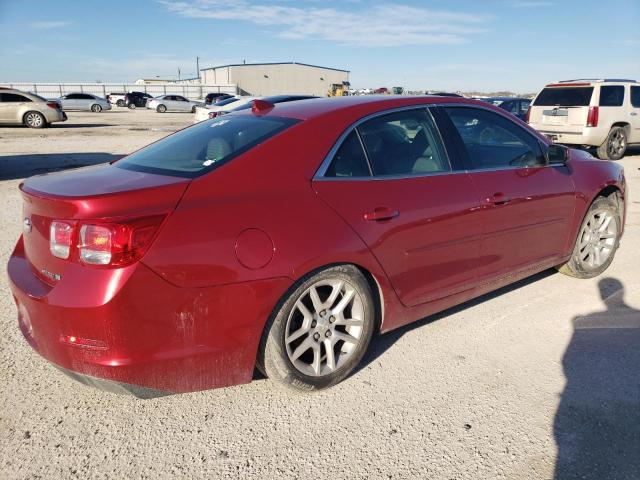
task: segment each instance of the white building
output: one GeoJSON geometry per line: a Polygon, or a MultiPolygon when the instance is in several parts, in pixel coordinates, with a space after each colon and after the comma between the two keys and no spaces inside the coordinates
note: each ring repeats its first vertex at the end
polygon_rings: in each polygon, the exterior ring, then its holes
{"type": "Polygon", "coordinates": [[[293,62],[285,62],[281,63],[233,64],[207,68],[200,70],[200,83],[209,85],[232,84],[236,85],[240,94],[263,96],[285,94],[304,94],[320,96],[326,96],[331,89],[333,84],[342,84],[349,81],[349,71],[345,70],[293,62]]]}

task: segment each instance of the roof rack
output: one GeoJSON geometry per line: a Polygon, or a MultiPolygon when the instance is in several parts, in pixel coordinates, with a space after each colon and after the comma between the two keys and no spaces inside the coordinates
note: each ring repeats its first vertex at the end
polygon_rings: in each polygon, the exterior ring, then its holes
{"type": "Polygon", "coordinates": [[[638,80],[628,79],[607,78],[605,79],[600,78],[598,79],[591,78],[588,78],[584,79],[577,79],[565,80],[561,80],[555,83],[567,83],[581,81],[605,82],[610,82],[631,83],[638,83],[638,80]]]}

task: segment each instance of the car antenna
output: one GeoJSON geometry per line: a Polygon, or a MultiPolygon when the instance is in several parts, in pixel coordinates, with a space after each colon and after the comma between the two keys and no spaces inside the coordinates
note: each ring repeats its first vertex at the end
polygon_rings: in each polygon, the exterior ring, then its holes
{"type": "Polygon", "coordinates": [[[271,111],[275,106],[274,104],[264,100],[254,99],[252,107],[252,112],[256,115],[263,115],[271,111]]]}

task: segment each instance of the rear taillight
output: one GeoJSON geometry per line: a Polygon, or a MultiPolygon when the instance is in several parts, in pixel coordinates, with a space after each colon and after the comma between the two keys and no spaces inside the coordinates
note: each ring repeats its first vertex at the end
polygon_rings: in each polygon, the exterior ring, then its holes
{"type": "Polygon", "coordinates": [[[60,107],[60,105],[58,103],[54,102],[48,102],[47,105],[50,108],[55,109],[59,109],[60,107]]]}
{"type": "Polygon", "coordinates": [[[216,118],[218,116],[218,112],[209,112],[208,116],[210,120],[211,119],[216,118]]]}
{"type": "Polygon", "coordinates": [[[529,123],[530,119],[531,109],[530,105],[525,115],[525,122],[528,123],[529,123]]]}
{"type": "Polygon", "coordinates": [[[82,222],[75,224],[57,221],[52,222],[50,240],[52,254],[60,258],[70,258],[84,264],[93,265],[125,266],[133,263],[140,259],[148,249],[165,217],[164,214],[150,217],[123,220],[115,222],[82,222]],[[65,240],[66,238],[66,256],[62,256],[65,250],[60,247],[60,255],[54,251],[54,242],[65,240]],[[63,224],[69,229],[63,230],[67,236],[57,233],[63,224]],[[72,241],[75,237],[77,253],[73,252],[72,241]]]}
{"type": "Polygon", "coordinates": [[[58,221],[53,221],[50,226],[50,252],[56,257],[64,259],[69,258],[72,243],[73,231],[73,226],[69,223],[58,221]]]}
{"type": "Polygon", "coordinates": [[[593,107],[589,107],[587,121],[587,127],[597,127],[599,118],[599,107],[597,106],[591,106],[593,107]]]}

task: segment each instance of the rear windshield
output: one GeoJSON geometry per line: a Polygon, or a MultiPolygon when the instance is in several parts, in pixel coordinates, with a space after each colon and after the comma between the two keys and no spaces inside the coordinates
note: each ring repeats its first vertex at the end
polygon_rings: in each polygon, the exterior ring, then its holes
{"type": "Polygon", "coordinates": [[[178,132],[148,146],[116,162],[115,166],[136,171],[186,177],[197,177],[229,161],[298,122],[294,119],[278,117],[257,117],[252,115],[227,116],[202,122],[178,132]]]}
{"type": "Polygon", "coordinates": [[[233,97],[223,100],[220,101],[216,103],[216,106],[224,106],[237,101],[240,99],[238,98],[233,97]]]}
{"type": "Polygon", "coordinates": [[[555,88],[547,88],[543,89],[534,101],[532,105],[541,106],[589,106],[594,87],[557,87],[555,88]]]}

